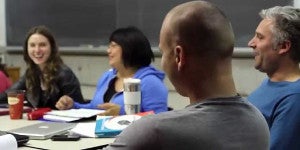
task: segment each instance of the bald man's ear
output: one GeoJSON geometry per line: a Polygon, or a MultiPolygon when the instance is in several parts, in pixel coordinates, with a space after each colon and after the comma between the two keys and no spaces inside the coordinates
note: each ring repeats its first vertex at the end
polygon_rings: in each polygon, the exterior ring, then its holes
{"type": "Polygon", "coordinates": [[[182,70],[182,69],[185,64],[185,55],[182,47],[180,46],[176,46],[174,50],[176,62],[178,70],[178,71],[182,70]]]}

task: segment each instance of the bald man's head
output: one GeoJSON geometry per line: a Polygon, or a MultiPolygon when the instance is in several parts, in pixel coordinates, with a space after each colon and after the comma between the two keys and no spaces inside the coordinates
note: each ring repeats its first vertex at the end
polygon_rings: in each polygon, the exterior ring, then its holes
{"type": "Polygon", "coordinates": [[[163,23],[163,27],[169,35],[165,41],[174,42],[189,50],[190,54],[206,54],[206,57],[212,56],[213,57],[219,56],[222,57],[231,57],[233,51],[234,43],[234,36],[230,22],[227,18],[222,11],[212,4],[208,2],[202,1],[192,1],[179,5],[171,10],[167,15],[163,23]]]}

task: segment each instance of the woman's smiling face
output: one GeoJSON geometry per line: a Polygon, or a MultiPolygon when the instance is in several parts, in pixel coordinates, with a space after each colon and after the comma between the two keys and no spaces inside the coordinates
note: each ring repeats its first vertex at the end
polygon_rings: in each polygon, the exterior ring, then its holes
{"type": "Polygon", "coordinates": [[[111,41],[109,45],[107,50],[109,61],[109,65],[113,67],[114,68],[118,68],[119,66],[123,66],[122,57],[122,49],[120,45],[115,42],[111,41]]]}
{"type": "Polygon", "coordinates": [[[43,35],[41,34],[36,33],[34,34],[33,34],[29,37],[28,42],[27,48],[28,50],[28,54],[32,61],[42,69],[45,67],[46,63],[49,58],[51,54],[51,46],[48,39],[43,35]]]}

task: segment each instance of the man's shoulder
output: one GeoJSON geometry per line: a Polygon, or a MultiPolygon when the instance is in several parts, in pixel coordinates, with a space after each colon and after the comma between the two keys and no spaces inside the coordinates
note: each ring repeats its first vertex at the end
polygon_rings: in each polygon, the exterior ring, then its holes
{"type": "Polygon", "coordinates": [[[292,95],[299,95],[300,93],[300,80],[298,80],[294,82],[283,81],[281,82],[273,82],[269,80],[264,80],[260,86],[261,87],[259,87],[249,94],[248,98],[251,102],[255,101],[260,102],[267,97],[268,97],[269,100],[274,101],[279,101],[288,97],[292,95]]]}
{"type": "Polygon", "coordinates": [[[140,120],[141,123],[144,124],[155,124],[157,125],[162,124],[166,125],[168,123],[173,122],[177,122],[181,120],[184,120],[190,118],[187,116],[191,116],[192,113],[195,113],[189,109],[185,108],[185,109],[169,111],[165,112],[160,112],[162,113],[146,116],[142,117],[140,120]]]}

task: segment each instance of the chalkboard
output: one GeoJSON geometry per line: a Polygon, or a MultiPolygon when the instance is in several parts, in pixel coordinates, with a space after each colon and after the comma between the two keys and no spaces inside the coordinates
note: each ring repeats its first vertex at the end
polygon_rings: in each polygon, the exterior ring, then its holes
{"type": "Polygon", "coordinates": [[[27,32],[32,26],[41,25],[46,25],[53,33],[57,39],[59,45],[64,46],[96,45],[104,44],[107,40],[107,38],[116,27],[116,0],[6,0],[6,18],[7,40],[7,46],[18,46],[23,44],[24,38],[27,32]]]}
{"type": "MultiPolygon", "coordinates": [[[[38,25],[44,25],[48,26],[55,36],[60,46],[70,46],[91,45],[95,46],[106,45],[109,36],[112,31],[119,27],[124,27],[130,25],[136,26],[144,32],[154,47],[158,45],[160,27],[165,15],[170,9],[179,4],[190,0],[6,0],[6,16],[7,46],[22,46],[27,31],[33,26],[38,25]]],[[[223,10],[230,19],[232,23],[236,38],[236,47],[246,47],[248,42],[254,34],[255,29],[260,20],[258,13],[261,9],[271,7],[277,5],[293,5],[292,0],[207,0],[214,3],[223,10]]]]}

